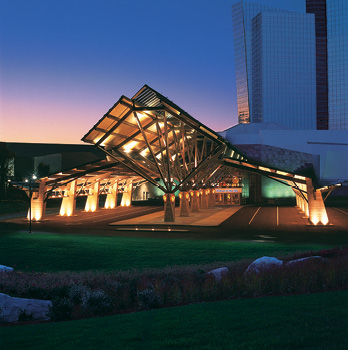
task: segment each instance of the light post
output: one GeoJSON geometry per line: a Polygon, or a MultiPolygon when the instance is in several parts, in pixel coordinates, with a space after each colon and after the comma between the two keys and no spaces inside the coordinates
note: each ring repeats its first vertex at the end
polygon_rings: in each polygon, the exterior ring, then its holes
{"type": "Polygon", "coordinates": [[[32,175],[32,177],[28,182],[28,179],[24,179],[26,180],[24,181],[29,183],[29,234],[33,233],[32,232],[32,209],[31,205],[32,193],[32,180],[36,181],[35,180],[37,179],[36,175],[32,175]]]}

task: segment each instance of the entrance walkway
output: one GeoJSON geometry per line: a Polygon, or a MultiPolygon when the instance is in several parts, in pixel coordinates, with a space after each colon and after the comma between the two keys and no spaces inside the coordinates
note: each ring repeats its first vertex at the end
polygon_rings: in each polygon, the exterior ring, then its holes
{"type": "Polygon", "coordinates": [[[135,225],[165,225],[169,224],[173,225],[196,226],[217,226],[234,214],[243,207],[241,206],[217,207],[209,209],[201,209],[199,213],[194,213],[190,212],[190,217],[179,217],[179,208],[176,208],[176,215],[175,222],[164,222],[164,216],[163,211],[161,211],[154,213],[127,220],[117,221],[108,225],[114,226],[135,225]]]}

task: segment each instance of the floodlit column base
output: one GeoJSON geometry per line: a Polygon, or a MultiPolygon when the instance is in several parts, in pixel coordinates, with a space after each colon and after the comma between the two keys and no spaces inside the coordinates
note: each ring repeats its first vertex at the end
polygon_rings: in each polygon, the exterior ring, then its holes
{"type": "Polygon", "coordinates": [[[189,200],[190,196],[189,192],[184,191],[179,193],[180,203],[180,217],[189,217],[189,200]]]}
{"type": "Polygon", "coordinates": [[[122,196],[121,205],[122,207],[127,206],[125,207],[131,206],[132,202],[132,193],[133,185],[131,182],[128,184],[126,184],[123,195],[122,196]]]}
{"type": "MultiPolygon", "coordinates": [[[[46,181],[45,179],[40,181],[39,190],[37,197],[36,196],[32,196],[31,201],[31,220],[34,221],[39,221],[44,220],[46,207],[45,197],[46,187],[46,181]]],[[[30,209],[28,212],[27,218],[29,221],[30,217],[30,209]]]]}
{"type": "Polygon", "coordinates": [[[87,199],[85,207],[85,211],[88,212],[95,212],[99,207],[99,195],[100,183],[99,181],[95,182],[95,183],[91,192],[87,197],[87,199]]]}
{"type": "Polygon", "coordinates": [[[209,191],[211,190],[207,189],[203,189],[202,191],[201,200],[201,208],[204,209],[208,209],[208,201],[209,191]]]}
{"type": "Polygon", "coordinates": [[[174,222],[175,220],[175,195],[171,193],[170,194],[166,194],[163,196],[164,204],[164,222],[174,222]]]}
{"type": "Polygon", "coordinates": [[[62,201],[59,215],[62,216],[71,216],[75,215],[76,201],[76,195],[75,197],[77,182],[76,180],[70,183],[70,188],[65,192],[67,192],[63,198],[62,201]]]}
{"type": "Polygon", "coordinates": [[[302,184],[300,184],[298,185],[299,189],[295,189],[293,188],[294,193],[295,191],[296,198],[296,202],[299,209],[308,217],[309,215],[307,197],[307,190],[306,185],[302,184]],[[302,190],[302,194],[301,192],[302,190]]]}
{"type": "Polygon", "coordinates": [[[198,209],[200,208],[199,204],[199,200],[200,194],[198,190],[195,190],[191,191],[191,211],[193,212],[197,212],[201,211],[198,209]]]}
{"type": "Polygon", "coordinates": [[[104,208],[107,209],[113,209],[117,207],[117,190],[118,186],[117,181],[116,183],[112,185],[110,189],[111,191],[111,192],[107,194],[105,203],[104,208]]]}
{"type": "Polygon", "coordinates": [[[211,188],[209,189],[208,200],[208,207],[211,208],[215,207],[215,189],[211,188]]]}
{"type": "Polygon", "coordinates": [[[313,187],[311,179],[306,179],[307,191],[308,204],[309,218],[310,223],[314,224],[315,225],[320,224],[327,225],[329,222],[326,210],[323,199],[322,200],[322,195],[320,190],[314,190],[313,187]]]}

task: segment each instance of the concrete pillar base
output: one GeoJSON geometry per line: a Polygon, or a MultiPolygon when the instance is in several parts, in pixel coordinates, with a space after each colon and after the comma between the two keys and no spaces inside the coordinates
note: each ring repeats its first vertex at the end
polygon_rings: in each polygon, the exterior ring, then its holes
{"type": "Polygon", "coordinates": [[[211,188],[209,189],[208,200],[208,207],[211,208],[215,207],[215,189],[211,188]]]}
{"type": "Polygon", "coordinates": [[[163,196],[164,204],[164,222],[174,222],[175,220],[175,195],[171,193],[168,193],[163,196]]]}
{"type": "Polygon", "coordinates": [[[109,193],[107,194],[104,206],[105,209],[113,209],[117,207],[117,196],[118,184],[117,182],[112,185],[111,185],[109,189],[109,193]]]}
{"type": "Polygon", "coordinates": [[[208,203],[209,189],[204,189],[202,190],[201,201],[201,208],[204,209],[208,209],[208,203]]]}
{"type": "Polygon", "coordinates": [[[75,215],[76,201],[75,193],[76,194],[77,181],[75,180],[70,183],[70,187],[64,192],[66,192],[62,200],[59,216],[71,216],[75,215]]]}
{"type": "Polygon", "coordinates": [[[200,211],[199,200],[200,194],[198,190],[194,190],[192,191],[191,192],[191,211],[194,212],[198,212],[200,211]]]}
{"type": "Polygon", "coordinates": [[[128,207],[132,205],[132,194],[133,186],[132,182],[125,184],[124,192],[122,196],[121,204],[120,206],[124,207],[124,206],[128,207]]]}
{"type": "Polygon", "coordinates": [[[329,221],[324,203],[321,192],[320,190],[314,190],[311,179],[306,178],[307,191],[309,218],[310,223],[315,224],[313,225],[321,224],[326,225],[330,222],[329,221]]]}
{"type": "Polygon", "coordinates": [[[28,211],[27,219],[30,220],[30,216],[32,221],[40,221],[44,220],[45,216],[46,204],[45,200],[46,184],[46,179],[42,179],[41,181],[40,179],[39,192],[37,193],[33,193],[31,200],[31,210],[28,211]]]}
{"type": "Polygon", "coordinates": [[[87,197],[87,199],[85,207],[85,211],[88,212],[94,212],[98,210],[99,208],[99,195],[100,183],[98,180],[94,185],[92,191],[87,197]]]}
{"type": "Polygon", "coordinates": [[[180,192],[179,196],[180,200],[180,217],[189,217],[189,200],[190,196],[189,192],[183,191],[184,192],[180,192]]]}

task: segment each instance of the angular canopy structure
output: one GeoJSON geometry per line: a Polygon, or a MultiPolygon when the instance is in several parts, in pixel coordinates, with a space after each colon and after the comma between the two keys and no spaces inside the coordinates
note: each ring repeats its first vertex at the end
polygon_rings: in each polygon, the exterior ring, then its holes
{"type": "MultiPolygon", "coordinates": [[[[192,195],[191,210],[195,208],[197,199],[200,195],[197,190],[206,189],[205,196],[209,193],[209,188],[228,177],[237,169],[266,176],[291,186],[296,195],[297,203],[312,222],[326,224],[328,220],[320,189],[316,189],[313,179],[278,169],[269,168],[249,159],[223,137],[201,123],[171,101],[145,84],[131,99],[123,96],[112,107],[92,128],[81,140],[101,148],[106,154],[106,160],[41,179],[38,194],[33,200],[38,206],[36,218],[43,219],[45,203],[48,198],[59,195],[63,197],[61,215],[74,212],[75,199],[79,195],[87,194],[86,210],[98,208],[98,196],[104,192],[113,204],[110,208],[116,205],[117,186],[122,182],[125,206],[130,204],[133,186],[136,182],[148,181],[163,191],[165,207],[164,221],[175,221],[175,192],[180,191],[183,206],[187,212],[189,196],[192,195]],[[187,203],[183,203],[186,197],[187,203]],[[190,195],[186,191],[191,191],[190,195]]],[[[204,198],[207,206],[208,198],[204,198]]]]}
{"type": "Polygon", "coordinates": [[[246,161],[245,157],[226,140],[218,134],[202,124],[165,97],[146,85],[131,99],[122,96],[118,101],[104,116],[81,140],[94,144],[104,150],[109,157],[123,164],[159,188],[165,193],[173,193],[179,190],[197,188],[214,180],[214,174],[222,164],[218,160],[226,156],[231,159],[246,161]]]}

